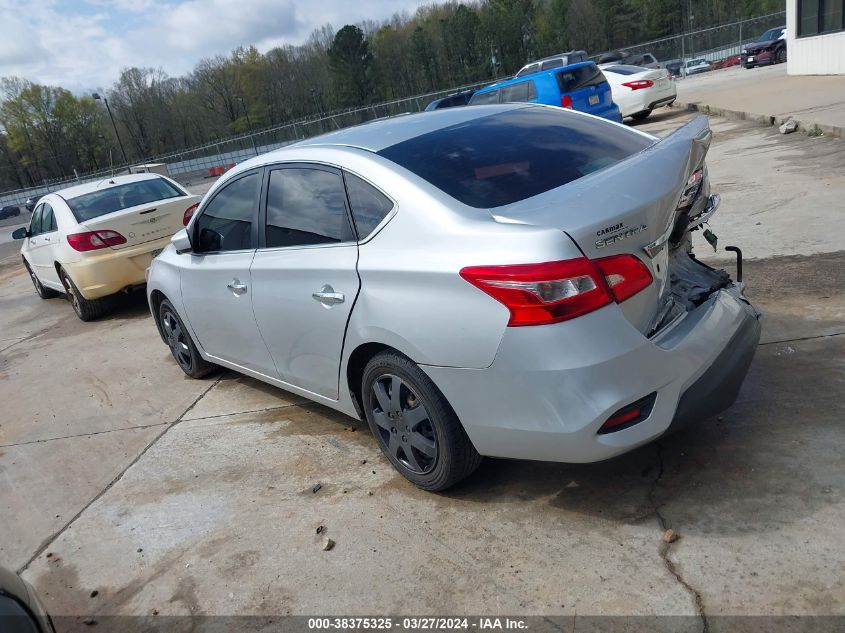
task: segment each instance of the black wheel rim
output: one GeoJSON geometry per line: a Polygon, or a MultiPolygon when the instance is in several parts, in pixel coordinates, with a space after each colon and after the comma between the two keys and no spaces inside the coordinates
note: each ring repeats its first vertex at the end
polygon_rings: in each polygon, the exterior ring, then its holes
{"type": "Polygon", "coordinates": [[[74,288],[72,284],[66,275],[62,275],[61,279],[66,292],[66,298],[71,304],[76,313],[80,314],[79,300],[77,296],[74,288]]]}
{"type": "Polygon", "coordinates": [[[168,345],[175,359],[182,369],[186,371],[190,371],[192,366],[191,356],[186,336],[179,321],[170,310],[163,312],[162,321],[163,328],[168,345]]]}
{"type": "Polygon", "coordinates": [[[436,465],[438,453],[438,443],[436,434],[427,409],[414,391],[400,377],[390,374],[383,374],[373,382],[371,404],[373,417],[379,436],[389,455],[394,458],[412,473],[423,474],[430,472],[436,465]]]}

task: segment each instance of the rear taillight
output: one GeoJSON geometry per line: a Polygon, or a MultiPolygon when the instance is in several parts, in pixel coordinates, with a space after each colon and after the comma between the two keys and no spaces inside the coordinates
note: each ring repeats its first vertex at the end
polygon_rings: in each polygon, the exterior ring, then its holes
{"type": "Polygon", "coordinates": [[[635,256],[626,255],[605,258],[594,261],[584,258],[544,263],[497,266],[466,267],[460,271],[461,277],[507,307],[510,312],[509,326],[543,325],[565,321],[592,312],[614,301],[622,302],[648,285],[652,278],[647,268],[635,256]],[[640,271],[629,258],[639,262],[640,271]]]}
{"type": "Polygon", "coordinates": [[[678,204],[678,208],[684,208],[690,205],[695,199],[701,187],[704,177],[704,168],[700,168],[694,172],[689,178],[686,184],[678,204]]]}
{"type": "Polygon", "coordinates": [[[651,284],[653,278],[647,267],[640,259],[633,255],[625,255],[613,256],[596,260],[596,264],[601,271],[616,302],[621,303],[639,292],[651,284]]]}
{"type": "Polygon", "coordinates": [[[110,230],[100,230],[80,233],[70,234],[67,237],[68,244],[75,250],[81,252],[91,251],[119,245],[126,243],[126,238],[118,232],[110,230]]]}
{"type": "Polygon", "coordinates": [[[561,107],[566,108],[570,108],[570,110],[573,106],[573,104],[572,99],[570,95],[563,95],[561,98],[561,107]]]}
{"type": "Polygon", "coordinates": [[[183,215],[183,226],[187,226],[199,205],[197,202],[186,209],[183,215]]]}
{"type": "Polygon", "coordinates": [[[655,84],[650,80],[634,80],[636,81],[626,82],[621,85],[628,87],[633,90],[637,90],[651,87],[655,84]]]}

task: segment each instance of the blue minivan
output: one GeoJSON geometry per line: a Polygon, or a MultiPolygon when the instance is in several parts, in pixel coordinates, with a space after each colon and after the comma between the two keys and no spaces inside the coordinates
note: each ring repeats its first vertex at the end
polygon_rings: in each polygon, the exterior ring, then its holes
{"type": "Polygon", "coordinates": [[[602,117],[621,124],[622,118],[618,108],[613,102],[609,84],[599,68],[592,62],[582,62],[494,84],[478,90],[469,101],[469,105],[477,105],[514,102],[526,102],[551,105],[572,109],[602,117]]]}

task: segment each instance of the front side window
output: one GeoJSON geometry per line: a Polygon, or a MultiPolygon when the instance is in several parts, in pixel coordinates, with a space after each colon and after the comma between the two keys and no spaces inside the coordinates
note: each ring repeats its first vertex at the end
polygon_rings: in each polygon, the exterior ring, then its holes
{"type": "Polygon", "coordinates": [[[393,208],[392,201],[375,188],[360,178],[350,173],[344,173],[348,197],[358,237],[362,240],[369,236],[393,208]]]}
{"type": "Polygon", "coordinates": [[[45,203],[43,209],[41,219],[41,233],[55,232],[57,229],[54,212],[51,206],[45,203]]]}
{"type": "Polygon", "coordinates": [[[29,236],[32,237],[41,234],[41,224],[42,212],[45,205],[39,205],[34,211],[32,215],[30,224],[29,229],[29,236]]]}
{"type": "Polygon", "coordinates": [[[255,172],[224,185],[204,209],[196,221],[196,225],[193,230],[198,252],[219,252],[243,250],[253,248],[252,230],[257,204],[260,181],[259,173],[255,172]]]}
{"type": "Polygon", "coordinates": [[[558,58],[546,61],[542,63],[542,69],[543,71],[561,67],[568,64],[570,62],[565,58],[558,58]]]}
{"type": "Polygon", "coordinates": [[[267,196],[267,214],[265,238],[267,248],[298,246],[346,242],[354,240],[346,209],[346,196],[342,178],[339,173],[311,168],[282,168],[271,171],[267,196]]]}
{"type": "Polygon", "coordinates": [[[132,207],[172,198],[189,195],[163,178],[157,177],[113,186],[109,187],[68,199],[67,203],[76,219],[80,223],[111,213],[132,207]]]}
{"type": "Polygon", "coordinates": [[[532,98],[530,93],[532,92],[533,82],[530,80],[502,87],[501,90],[502,98],[502,102],[527,102],[532,98]]]}

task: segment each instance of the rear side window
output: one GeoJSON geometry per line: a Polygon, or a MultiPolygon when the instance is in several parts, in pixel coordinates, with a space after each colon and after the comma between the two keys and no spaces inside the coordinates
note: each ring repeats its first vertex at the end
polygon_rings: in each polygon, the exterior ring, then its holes
{"type": "Polygon", "coordinates": [[[473,95],[469,102],[469,105],[481,105],[498,103],[499,95],[499,89],[495,89],[485,92],[478,92],[473,95]]]}
{"type": "Polygon", "coordinates": [[[257,204],[260,180],[259,173],[255,172],[224,185],[204,209],[196,222],[195,233],[199,252],[214,252],[244,250],[253,248],[252,231],[257,204]]]}
{"type": "Polygon", "coordinates": [[[152,178],[152,179],[112,186],[73,198],[66,201],[76,219],[81,223],[94,218],[131,207],[150,203],[160,200],[188,195],[163,178],[152,178]]]}
{"type": "Polygon", "coordinates": [[[494,208],[523,200],[574,181],[590,173],[612,165],[650,146],[654,141],[637,133],[596,118],[583,116],[557,108],[526,106],[521,108],[501,112],[418,136],[384,149],[378,154],[408,169],[462,203],[477,208],[494,208]]]}
{"type": "Polygon", "coordinates": [[[542,70],[544,71],[552,69],[561,67],[568,64],[570,62],[565,58],[556,58],[542,63],[542,70]]]}
{"type": "Polygon", "coordinates": [[[284,168],[272,170],[270,177],[267,201],[266,246],[270,248],[336,243],[354,240],[346,210],[346,195],[342,179],[339,173],[310,168],[284,168]]]}
{"type": "Polygon", "coordinates": [[[500,90],[502,95],[501,102],[526,102],[536,98],[536,92],[532,79],[526,81],[502,87],[500,90]]]}
{"type": "Polygon", "coordinates": [[[539,72],[540,68],[540,64],[531,64],[518,72],[516,76],[518,77],[527,75],[539,72]]]}
{"type": "Polygon", "coordinates": [[[369,236],[393,208],[392,201],[375,188],[355,175],[348,173],[344,173],[348,197],[358,237],[362,240],[369,236]]]}
{"type": "Polygon", "coordinates": [[[561,93],[568,93],[594,85],[598,85],[607,82],[601,71],[595,64],[589,64],[587,65],[562,71],[555,73],[561,93]]]}

